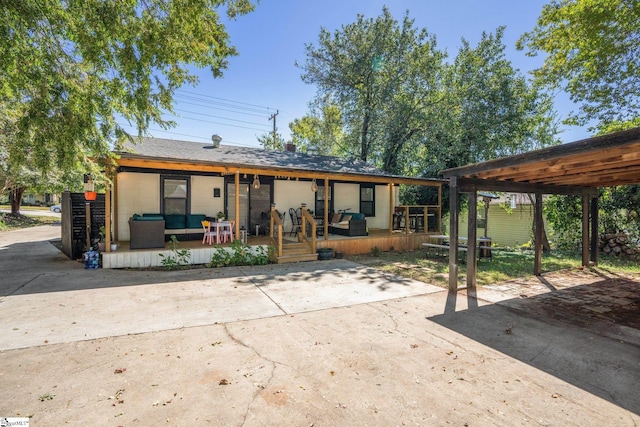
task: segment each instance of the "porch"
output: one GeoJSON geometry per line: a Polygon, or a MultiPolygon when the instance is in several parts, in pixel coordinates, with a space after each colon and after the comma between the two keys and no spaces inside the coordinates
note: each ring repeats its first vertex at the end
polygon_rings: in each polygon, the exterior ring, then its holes
{"type": "MultiPolygon", "coordinates": [[[[388,229],[369,229],[369,236],[358,236],[352,237],[340,235],[329,234],[326,239],[322,237],[318,239],[316,248],[328,248],[347,254],[357,254],[370,253],[374,247],[382,251],[407,251],[420,249],[422,244],[428,241],[433,232],[423,233],[419,232],[406,234],[402,231],[396,230],[390,234],[388,229]]],[[[128,241],[117,242],[117,250],[112,252],[105,252],[101,254],[102,268],[109,269],[139,268],[162,267],[162,255],[166,257],[172,255],[170,242],[166,242],[164,248],[144,249],[131,249],[128,241]]],[[[179,241],[178,249],[188,249],[191,254],[191,264],[196,265],[209,263],[217,247],[230,248],[232,243],[224,243],[212,246],[201,243],[201,240],[179,241]]],[[[259,235],[261,236],[249,235],[247,239],[247,244],[252,247],[267,247],[274,244],[270,236],[259,235]]],[[[287,232],[283,232],[283,249],[294,246],[298,244],[297,236],[287,232]]]]}

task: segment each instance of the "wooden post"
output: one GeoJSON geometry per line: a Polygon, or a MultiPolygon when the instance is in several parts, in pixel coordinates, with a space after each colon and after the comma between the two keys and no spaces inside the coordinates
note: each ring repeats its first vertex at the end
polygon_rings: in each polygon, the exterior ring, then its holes
{"type": "Polygon", "coordinates": [[[236,169],[235,178],[235,231],[234,231],[236,240],[240,238],[240,180],[240,171],[236,169]]]}
{"type": "Polygon", "coordinates": [[[599,257],[599,240],[598,225],[599,221],[598,214],[598,197],[591,198],[591,253],[590,260],[594,265],[598,265],[599,257]]]}
{"type": "Polygon", "coordinates": [[[390,214],[389,221],[389,235],[393,235],[394,217],[395,208],[394,205],[394,187],[393,183],[388,184],[389,192],[389,216],[390,214]]]}
{"type": "Polygon", "coordinates": [[[441,224],[442,218],[441,219],[442,211],[442,187],[441,183],[438,187],[438,199],[437,220],[437,234],[442,234],[442,222],[441,224]]]}
{"type": "Polygon", "coordinates": [[[106,236],[105,248],[106,252],[111,252],[111,184],[108,178],[106,182],[105,193],[105,228],[106,236]]]}
{"type": "Polygon", "coordinates": [[[409,206],[405,206],[405,232],[407,236],[410,234],[410,210],[409,206]]]}
{"type": "Polygon", "coordinates": [[[88,252],[91,248],[91,211],[90,204],[89,202],[85,202],[85,216],[86,238],[86,244],[85,248],[88,252]]]}
{"type": "Polygon", "coordinates": [[[301,230],[302,240],[306,240],[307,237],[306,228],[305,212],[307,210],[305,202],[301,205],[301,216],[300,220],[301,222],[300,227],[301,225],[301,230]]]}
{"type": "Polygon", "coordinates": [[[590,240],[589,237],[589,196],[585,194],[582,197],[582,266],[589,267],[589,256],[590,252],[589,244],[590,240]]]}
{"type": "Polygon", "coordinates": [[[476,190],[469,194],[468,230],[467,253],[467,273],[466,277],[467,289],[475,289],[476,285],[477,255],[477,243],[476,245],[477,237],[477,194],[476,190]]]}
{"type": "Polygon", "coordinates": [[[457,292],[458,265],[458,225],[459,207],[458,194],[457,177],[450,177],[450,229],[449,236],[450,240],[449,259],[449,292],[457,292]]]}
{"type": "Polygon", "coordinates": [[[328,237],[329,217],[329,199],[328,201],[329,193],[329,179],[325,177],[324,184],[324,219],[323,224],[324,230],[323,234],[324,236],[324,240],[328,240],[329,236],[328,237]]]}
{"type": "Polygon", "coordinates": [[[535,193],[534,216],[534,236],[535,244],[534,275],[539,276],[542,272],[542,241],[543,219],[542,193],[535,193]]]}

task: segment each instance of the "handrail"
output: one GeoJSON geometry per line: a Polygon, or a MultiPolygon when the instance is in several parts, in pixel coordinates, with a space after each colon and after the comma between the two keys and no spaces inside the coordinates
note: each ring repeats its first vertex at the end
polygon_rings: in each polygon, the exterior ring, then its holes
{"type": "Polygon", "coordinates": [[[301,207],[302,214],[301,235],[300,239],[301,241],[309,244],[313,254],[316,252],[317,243],[316,232],[317,225],[315,220],[312,216],[307,209],[304,203],[301,207]],[[308,240],[306,230],[306,223],[308,222],[311,228],[311,241],[308,240]]]}
{"type": "Polygon", "coordinates": [[[276,249],[276,253],[277,257],[282,257],[283,233],[283,223],[274,206],[272,206],[270,214],[270,235],[272,244],[276,249]],[[276,232],[277,240],[274,240],[274,232],[276,232]],[[274,225],[278,227],[276,229],[274,225]]]}
{"type": "Polygon", "coordinates": [[[428,221],[429,211],[435,211],[433,215],[437,217],[436,229],[436,233],[441,233],[440,209],[440,205],[398,205],[395,209],[395,213],[400,213],[405,219],[405,225],[404,227],[406,235],[410,233],[410,223],[409,219],[411,215],[423,215],[423,232],[428,235],[428,221]],[[419,208],[423,212],[420,214],[410,214],[410,208],[419,208]]]}

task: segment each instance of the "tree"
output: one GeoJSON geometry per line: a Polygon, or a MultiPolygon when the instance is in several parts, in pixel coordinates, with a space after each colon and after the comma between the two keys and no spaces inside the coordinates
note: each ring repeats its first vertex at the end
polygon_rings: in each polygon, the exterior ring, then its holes
{"type": "Polygon", "coordinates": [[[425,141],[432,153],[425,165],[425,174],[431,176],[443,169],[479,162],[522,152],[556,143],[557,126],[551,100],[512,66],[505,54],[506,47],[503,42],[504,27],[499,27],[494,34],[484,32],[478,45],[473,47],[465,40],[447,74],[445,104],[440,120],[442,124],[436,133],[426,136],[425,141]]]}
{"type": "Polygon", "coordinates": [[[388,171],[396,171],[399,167],[396,155],[402,152],[404,144],[422,129],[424,110],[432,101],[439,68],[442,64],[443,53],[437,51],[435,37],[429,35],[426,30],[419,31],[413,27],[413,22],[406,13],[401,24],[396,21],[385,6],[380,16],[375,19],[366,19],[360,14],[355,23],[344,26],[332,35],[325,29],[321,29],[317,45],[306,44],[306,61],[303,67],[302,81],[317,85],[320,98],[332,104],[340,106],[344,132],[343,144],[345,155],[369,161],[388,171]]]}
{"type": "Polygon", "coordinates": [[[300,151],[311,153],[326,155],[340,155],[349,151],[344,145],[344,134],[342,129],[343,123],[341,109],[336,105],[331,103],[325,98],[321,98],[311,103],[310,114],[295,120],[288,125],[292,133],[292,141],[300,151]]]}
{"type": "Polygon", "coordinates": [[[120,121],[136,125],[139,133],[144,133],[152,121],[164,127],[171,126],[161,116],[162,110],[171,111],[174,91],[183,84],[197,82],[197,78],[189,71],[188,66],[208,67],[216,78],[227,66],[226,58],[237,53],[220,21],[219,10],[225,6],[229,19],[247,13],[254,7],[249,0],[90,0],[78,1],[0,0],[0,57],[4,58],[0,71],[0,116],[9,116],[16,119],[6,126],[11,127],[11,140],[4,140],[5,162],[14,171],[25,165],[44,176],[52,170],[89,170],[96,161],[107,162],[110,157],[110,142],[126,135],[120,121]]]}
{"type": "Polygon", "coordinates": [[[540,53],[547,54],[543,66],[535,71],[536,78],[543,84],[552,89],[563,88],[574,102],[581,104],[579,113],[573,113],[567,122],[582,125],[593,119],[601,125],[617,121],[624,122],[638,117],[638,106],[640,102],[640,3],[636,0],[554,0],[544,6],[535,28],[522,36],[517,45],[519,49],[528,49],[528,55],[535,56],[540,53]]]}
{"type": "Polygon", "coordinates": [[[284,138],[278,133],[274,134],[270,132],[257,137],[258,141],[263,147],[264,149],[269,150],[276,150],[280,151],[284,150],[285,142],[284,138]]]}

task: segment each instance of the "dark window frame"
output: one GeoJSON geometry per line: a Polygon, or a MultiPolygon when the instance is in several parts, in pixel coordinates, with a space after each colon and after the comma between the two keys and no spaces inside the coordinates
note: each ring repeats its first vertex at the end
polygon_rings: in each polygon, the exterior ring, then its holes
{"type": "Polygon", "coordinates": [[[365,217],[375,217],[375,206],[376,202],[375,197],[375,184],[369,183],[361,183],[359,189],[359,212],[365,214],[365,217]],[[371,189],[371,200],[363,200],[363,189],[371,189]],[[365,204],[370,204],[370,209],[365,208],[365,204]]]}
{"type": "Polygon", "coordinates": [[[164,215],[166,214],[165,209],[165,180],[182,180],[186,181],[187,189],[187,194],[185,200],[185,215],[190,215],[191,199],[191,175],[165,174],[160,174],[160,212],[164,215]]]}

